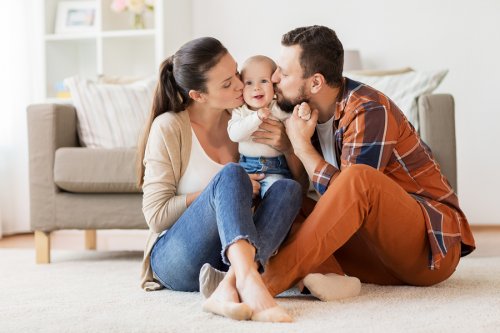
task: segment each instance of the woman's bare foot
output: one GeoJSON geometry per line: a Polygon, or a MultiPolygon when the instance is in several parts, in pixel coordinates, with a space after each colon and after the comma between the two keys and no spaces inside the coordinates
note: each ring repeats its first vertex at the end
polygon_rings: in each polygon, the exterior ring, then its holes
{"type": "Polygon", "coordinates": [[[222,280],[209,298],[213,298],[217,299],[221,301],[228,301],[238,303],[240,302],[239,294],[236,288],[236,276],[233,269],[232,271],[231,267],[228,272],[227,272],[222,280]]]}
{"type": "Polygon", "coordinates": [[[202,308],[204,311],[209,312],[237,320],[247,320],[251,318],[252,314],[252,309],[247,304],[241,303],[236,286],[236,277],[233,270],[230,269],[213,293],[203,302],[202,308]]]}
{"type": "Polygon", "coordinates": [[[245,303],[253,310],[252,320],[256,321],[275,322],[292,322],[292,318],[287,313],[284,309],[277,305],[274,299],[268,291],[259,273],[255,270],[251,270],[240,279],[239,278],[236,282],[237,289],[241,299],[245,303]]]}

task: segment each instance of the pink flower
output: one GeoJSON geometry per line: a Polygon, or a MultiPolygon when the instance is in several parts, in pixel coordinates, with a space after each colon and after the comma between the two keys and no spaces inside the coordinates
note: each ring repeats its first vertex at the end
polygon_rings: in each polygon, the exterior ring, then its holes
{"type": "Polygon", "coordinates": [[[154,11],[154,0],[113,0],[110,7],[113,11],[118,12],[129,11],[135,14],[142,14],[145,10],[149,10],[154,11]]]}
{"type": "Polygon", "coordinates": [[[111,9],[116,12],[121,12],[125,10],[127,5],[126,0],[113,0],[112,4],[111,5],[111,9]]]}

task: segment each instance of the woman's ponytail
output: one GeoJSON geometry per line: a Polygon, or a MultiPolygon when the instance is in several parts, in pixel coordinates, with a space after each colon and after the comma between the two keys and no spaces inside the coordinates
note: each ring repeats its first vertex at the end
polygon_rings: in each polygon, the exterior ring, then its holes
{"type": "Polygon", "coordinates": [[[179,112],[185,109],[185,105],[184,100],[178,86],[175,81],[174,70],[174,56],[172,55],[163,61],[160,67],[159,79],[158,80],[153,97],[151,109],[142,134],[139,140],[137,155],[137,184],[139,188],[142,187],[144,174],[144,169],[143,160],[147,142],[153,121],[161,114],[167,112],[179,112]]]}
{"type": "Polygon", "coordinates": [[[156,89],[152,105],[152,112],[155,116],[155,118],[162,113],[171,111],[176,112],[183,111],[186,107],[186,101],[188,100],[181,89],[176,82],[174,71],[174,62],[175,56],[170,56],[160,65],[160,75],[156,89]]]}
{"type": "Polygon", "coordinates": [[[206,92],[207,72],[217,64],[223,55],[227,54],[227,49],[217,39],[210,37],[202,37],[186,43],[173,55],[164,60],[160,67],[159,78],[153,98],[151,110],[138,145],[137,164],[138,188],[142,187],[145,169],[143,163],[147,141],[149,136],[153,121],[160,115],[166,112],[180,112],[186,109],[193,101],[189,96],[189,91],[192,90],[206,92]]]}

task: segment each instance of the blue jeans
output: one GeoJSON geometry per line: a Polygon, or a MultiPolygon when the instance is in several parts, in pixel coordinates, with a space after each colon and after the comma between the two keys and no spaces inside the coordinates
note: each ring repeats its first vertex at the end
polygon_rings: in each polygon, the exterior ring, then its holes
{"type": "Polygon", "coordinates": [[[282,155],[275,157],[251,157],[240,155],[240,164],[248,174],[263,173],[267,176],[260,181],[261,188],[260,193],[261,198],[263,198],[268,189],[273,185],[273,183],[280,179],[291,178],[291,174],[287,166],[286,158],[282,155]]]}
{"type": "Polygon", "coordinates": [[[285,238],[300,207],[302,198],[300,185],[296,181],[289,179],[277,181],[269,190],[253,214],[252,211],[252,186],[248,175],[242,167],[234,163],[229,163],[217,174],[198,197],[187,209],[170,229],[156,241],[151,253],[151,266],[156,276],[165,287],[179,291],[199,291],[198,281],[200,268],[204,263],[209,263],[217,269],[227,271],[229,263],[226,253],[227,247],[241,239],[246,240],[256,248],[255,261],[259,263],[261,273],[270,258],[276,251],[285,238]]]}

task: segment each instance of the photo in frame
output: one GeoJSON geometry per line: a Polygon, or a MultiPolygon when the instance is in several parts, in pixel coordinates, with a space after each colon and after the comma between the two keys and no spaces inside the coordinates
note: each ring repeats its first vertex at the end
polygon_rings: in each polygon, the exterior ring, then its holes
{"type": "Polygon", "coordinates": [[[55,34],[81,33],[86,32],[91,32],[95,31],[96,25],[96,1],[62,1],[58,3],[55,28],[55,34]]]}

